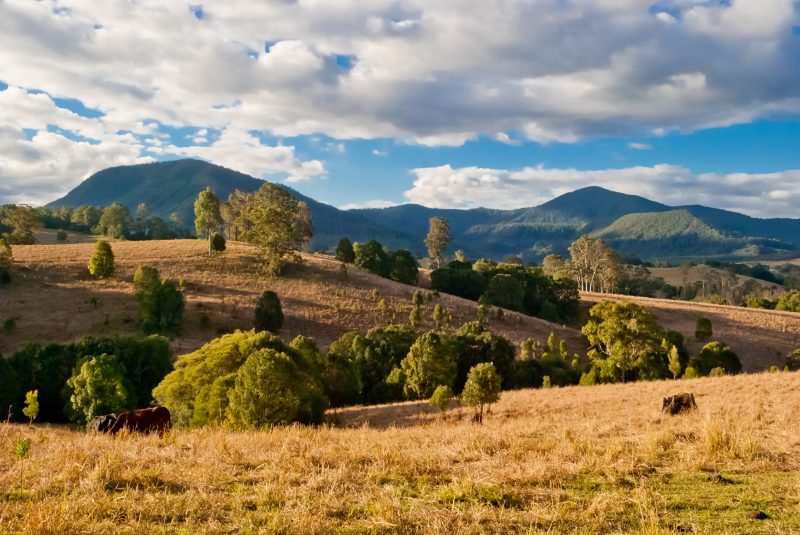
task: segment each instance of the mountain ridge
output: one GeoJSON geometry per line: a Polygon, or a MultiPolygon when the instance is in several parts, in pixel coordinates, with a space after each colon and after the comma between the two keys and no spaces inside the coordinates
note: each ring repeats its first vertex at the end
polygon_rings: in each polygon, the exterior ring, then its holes
{"type": "MultiPolygon", "coordinates": [[[[449,220],[454,240],[450,250],[463,249],[470,257],[484,256],[499,259],[512,255],[535,261],[550,253],[565,254],[567,246],[583,233],[607,238],[620,252],[647,260],[721,259],[796,256],[800,250],[800,219],[758,219],[731,211],[697,205],[673,207],[635,195],[620,193],[597,186],[589,186],[566,193],[537,206],[510,210],[483,208],[464,209],[430,208],[415,203],[390,207],[343,210],[313,199],[281,185],[310,207],[316,230],[311,246],[314,250],[332,250],[342,236],[361,242],[375,239],[392,248],[404,247],[421,257],[425,252],[423,243],[430,217],[439,216],[449,220]],[[657,236],[646,233],[643,226],[658,226],[663,232],[657,236]],[[668,214],[676,212],[680,215],[644,217],[640,214],[668,214]],[[694,228],[694,237],[686,233],[686,228],[694,228]]],[[[245,174],[200,160],[191,159],[112,167],[94,174],[50,206],[108,205],[118,201],[134,210],[141,201],[149,204],[154,215],[165,217],[176,210],[188,225],[193,219],[193,204],[198,192],[210,186],[223,201],[235,189],[254,192],[264,181],[245,174]]]]}

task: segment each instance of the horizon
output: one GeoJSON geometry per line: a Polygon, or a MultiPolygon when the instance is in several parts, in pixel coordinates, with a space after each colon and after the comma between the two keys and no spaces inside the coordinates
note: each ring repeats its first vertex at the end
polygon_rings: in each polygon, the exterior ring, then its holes
{"type": "Polygon", "coordinates": [[[203,4],[111,1],[99,6],[85,0],[7,1],[0,4],[0,57],[5,68],[0,77],[0,103],[5,112],[0,122],[0,203],[43,203],[62,196],[94,173],[112,166],[190,158],[206,160],[263,179],[283,183],[312,198],[343,209],[418,204],[434,208],[515,209],[539,205],[562,194],[592,185],[674,206],[703,205],[761,218],[794,217],[800,198],[800,4],[795,0],[576,2],[502,2],[488,6],[468,0],[430,4],[416,0],[373,4],[252,4],[211,1],[203,4]]]}

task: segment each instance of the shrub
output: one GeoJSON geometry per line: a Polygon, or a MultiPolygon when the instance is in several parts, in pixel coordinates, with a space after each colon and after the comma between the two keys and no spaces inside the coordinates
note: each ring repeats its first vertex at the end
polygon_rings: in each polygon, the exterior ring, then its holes
{"type": "Polygon", "coordinates": [[[66,231],[62,230],[64,229],[59,229],[56,233],[56,239],[57,241],[62,242],[66,241],[68,236],[66,231]]]}
{"type": "Polygon", "coordinates": [[[429,398],[439,385],[452,386],[457,372],[457,367],[446,341],[443,337],[433,332],[427,332],[420,336],[411,347],[407,357],[402,361],[401,366],[405,376],[404,391],[407,397],[419,399],[429,398]]]}
{"type": "Polygon", "coordinates": [[[789,371],[796,371],[800,370],[800,349],[797,349],[787,356],[785,366],[789,371]]]}
{"type": "Polygon", "coordinates": [[[484,407],[499,400],[501,388],[501,378],[497,373],[493,363],[481,363],[473,367],[470,371],[461,398],[461,403],[466,406],[476,408],[476,418],[479,423],[483,422],[484,407]]]}
{"type": "Polygon", "coordinates": [[[542,388],[548,389],[547,388],[552,388],[552,384],[550,376],[546,375],[543,377],[542,388]]]}
{"type": "Polygon", "coordinates": [[[227,422],[235,427],[260,428],[276,425],[287,425],[294,422],[309,424],[321,423],[327,403],[322,392],[321,385],[301,369],[290,354],[269,348],[262,348],[250,354],[237,372],[233,389],[229,391],[230,404],[227,409],[227,422]]]}
{"type": "Polygon", "coordinates": [[[149,266],[139,266],[134,276],[134,284],[137,289],[136,297],[139,308],[139,321],[143,331],[147,334],[159,333],[168,335],[177,334],[181,331],[185,302],[183,294],[172,281],[161,280],[157,270],[149,266]]]}
{"type": "Polygon", "coordinates": [[[25,406],[22,412],[25,416],[29,418],[31,425],[37,417],[39,413],[38,390],[27,391],[25,398],[25,406]]]}
{"type": "Polygon", "coordinates": [[[791,291],[784,293],[779,299],[774,309],[781,311],[800,312],[800,291],[796,290],[791,290],[791,291]]]}
{"type": "Polygon", "coordinates": [[[89,357],[80,364],[67,382],[67,386],[71,393],[69,400],[69,412],[73,420],[79,423],[84,423],[99,415],[122,412],[134,408],[135,402],[131,386],[125,375],[125,371],[116,357],[106,354],[94,357],[89,357]]]}
{"type": "Polygon", "coordinates": [[[434,392],[429,401],[430,405],[438,408],[443,413],[446,411],[451,401],[453,400],[454,396],[453,392],[450,387],[441,384],[434,392]]]}
{"type": "Polygon", "coordinates": [[[699,377],[699,375],[697,371],[694,367],[690,366],[684,370],[683,378],[686,379],[690,379],[699,377]]]}
{"type": "Polygon", "coordinates": [[[335,353],[328,353],[325,358],[322,370],[322,381],[331,406],[336,408],[360,403],[362,398],[362,389],[361,374],[357,363],[346,356],[335,353]]]}
{"type": "Polygon", "coordinates": [[[0,238],[0,284],[8,284],[11,280],[10,271],[13,261],[12,250],[9,244],[4,238],[0,238]]]}
{"type": "Polygon", "coordinates": [[[727,345],[721,342],[711,342],[703,347],[699,354],[692,361],[692,367],[701,375],[709,375],[713,369],[720,367],[724,369],[727,374],[736,374],[740,372],[742,368],[738,355],[727,345]]]}
{"type": "Polygon", "coordinates": [[[421,315],[420,306],[415,304],[409,314],[409,320],[408,322],[411,327],[414,328],[418,327],[422,319],[421,315]]]}
{"type": "Polygon", "coordinates": [[[115,269],[113,252],[109,243],[105,240],[101,240],[96,243],[95,251],[90,260],[88,265],[88,269],[91,275],[99,279],[106,278],[112,275],[115,269]]]}
{"type": "Polygon", "coordinates": [[[709,376],[712,377],[721,377],[726,375],[726,370],[722,367],[715,367],[709,372],[709,376]]]}
{"type": "Polygon", "coordinates": [[[218,252],[222,252],[226,250],[226,238],[221,234],[216,232],[211,235],[210,242],[210,247],[211,251],[218,252]]]}
{"type": "Polygon", "coordinates": [[[713,329],[711,320],[708,318],[702,317],[697,319],[696,325],[695,336],[697,340],[706,340],[710,339],[713,334],[713,329]]]}
{"type": "Polygon", "coordinates": [[[255,328],[260,331],[278,331],[282,326],[284,318],[280,301],[277,295],[274,291],[267,290],[262,293],[258,300],[255,308],[254,323],[255,328]]]}
{"type": "MultiPolygon", "coordinates": [[[[267,331],[235,331],[213,340],[194,352],[178,358],[174,371],[167,375],[153,391],[158,402],[170,410],[174,424],[178,426],[199,426],[225,422],[231,392],[237,385],[238,371],[250,356],[264,349],[272,349],[274,353],[289,355],[298,371],[293,377],[298,381],[310,385],[308,401],[314,403],[306,407],[314,415],[322,412],[327,405],[316,364],[307,360],[303,352],[291,347],[267,331]]],[[[247,425],[246,409],[242,404],[232,423],[247,425]]],[[[260,394],[240,390],[240,403],[260,394]]],[[[273,357],[266,357],[256,361],[265,363],[273,357]]],[[[260,376],[256,369],[249,377],[260,376]]],[[[285,369],[282,364],[274,364],[280,370],[285,369]]],[[[267,381],[259,379],[262,385],[267,381]]],[[[260,395],[268,396],[269,391],[260,395]]]]}

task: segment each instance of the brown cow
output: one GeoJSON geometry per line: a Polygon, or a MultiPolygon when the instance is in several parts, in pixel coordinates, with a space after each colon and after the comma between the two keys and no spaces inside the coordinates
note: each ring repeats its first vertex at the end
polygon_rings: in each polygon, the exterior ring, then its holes
{"type": "Polygon", "coordinates": [[[698,409],[693,393],[684,393],[663,398],[661,412],[673,415],[698,409]]]}
{"type": "Polygon", "coordinates": [[[171,428],[171,418],[169,410],[164,407],[150,407],[152,408],[140,409],[119,414],[108,432],[112,434],[116,434],[123,429],[127,429],[130,432],[138,432],[145,433],[158,432],[160,436],[167,430],[171,428]]]}

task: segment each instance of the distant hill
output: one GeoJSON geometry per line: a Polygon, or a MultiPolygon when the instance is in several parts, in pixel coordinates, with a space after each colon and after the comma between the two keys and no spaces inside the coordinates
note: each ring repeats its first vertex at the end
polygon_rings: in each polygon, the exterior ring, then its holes
{"type": "MultiPolygon", "coordinates": [[[[260,188],[264,181],[236,171],[198,160],[180,160],[109,168],[94,174],[62,198],[52,202],[50,206],[77,206],[84,205],[107,206],[115,202],[123,204],[133,211],[142,202],[149,204],[154,216],[168,218],[171,213],[178,212],[188,228],[193,227],[194,215],[194,202],[199,192],[210,186],[223,202],[236,189],[247,192],[253,192],[260,188]]],[[[304,196],[290,188],[286,188],[295,196],[309,205],[316,231],[310,247],[316,250],[325,250],[334,247],[341,237],[347,236],[356,241],[366,241],[376,239],[393,248],[403,247],[421,255],[424,246],[417,237],[405,232],[377,224],[354,213],[344,211],[304,196]]]]}
{"type": "MultiPolygon", "coordinates": [[[[377,209],[342,210],[316,201],[286,188],[311,207],[316,231],[311,247],[316,250],[331,250],[343,235],[360,242],[375,239],[392,248],[404,247],[419,255],[425,253],[423,242],[431,216],[439,216],[449,220],[454,240],[450,250],[463,249],[471,258],[486,257],[501,259],[512,254],[534,262],[551,253],[566,254],[567,245],[583,234],[591,234],[608,240],[619,252],[646,260],[672,261],[713,259],[734,260],[793,258],[800,255],[800,219],[759,219],[728,211],[700,206],[671,207],[639,196],[624,194],[597,187],[587,187],[560,196],[539,206],[514,210],[474,209],[466,210],[430,208],[413,204],[377,209]]],[[[209,186],[224,200],[235,189],[254,192],[264,182],[251,176],[198,160],[179,160],[167,162],[109,168],[95,174],[62,198],[53,202],[52,206],[107,205],[119,201],[134,210],[141,201],[149,204],[154,215],[165,217],[177,210],[189,227],[193,219],[193,203],[199,191],[209,186]]]]}

